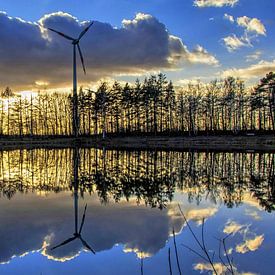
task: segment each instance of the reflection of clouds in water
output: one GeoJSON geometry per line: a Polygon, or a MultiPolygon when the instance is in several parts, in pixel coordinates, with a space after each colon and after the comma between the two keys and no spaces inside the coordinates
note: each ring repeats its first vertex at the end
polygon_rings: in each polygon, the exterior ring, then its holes
{"type": "MultiPolygon", "coordinates": [[[[0,244],[0,262],[7,262],[14,256],[22,255],[29,251],[42,251],[42,254],[49,258],[62,261],[74,258],[83,250],[81,242],[77,239],[71,243],[53,251],[49,249],[67,238],[71,237],[74,231],[74,224],[73,207],[71,199],[67,194],[62,193],[56,195],[50,194],[47,198],[43,198],[32,195],[15,196],[12,201],[0,200],[0,207],[1,223],[6,225],[0,227],[0,234],[7,237],[1,239],[0,244]]],[[[166,210],[151,209],[144,206],[137,206],[132,200],[130,203],[124,202],[117,204],[111,203],[106,206],[101,205],[96,196],[86,197],[88,208],[85,223],[83,228],[82,237],[97,251],[101,251],[110,249],[115,245],[119,243],[124,244],[126,252],[132,250],[138,254],[141,250],[146,255],[152,255],[164,247],[169,236],[170,228],[174,224],[166,210]]],[[[80,217],[83,209],[83,201],[80,201],[79,208],[80,217]]]]}
{"type": "Polygon", "coordinates": [[[243,225],[239,224],[238,223],[234,221],[228,220],[224,228],[223,232],[226,234],[230,234],[234,235],[240,231],[242,229],[246,227],[247,227],[247,225],[243,225]]]}
{"type": "MultiPolygon", "coordinates": [[[[208,263],[199,263],[194,265],[194,270],[200,271],[200,273],[206,272],[208,273],[212,271],[212,274],[216,274],[217,273],[213,272],[212,266],[208,263]]],[[[222,275],[227,274],[227,270],[226,266],[225,266],[221,263],[214,263],[214,268],[215,268],[218,275],[222,275]]],[[[248,272],[239,272],[237,271],[235,266],[232,266],[233,270],[235,275],[257,275],[256,273],[248,272]]]]}
{"type": "Polygon", "coordinates": [[[68,255],[60,258],[59,256],[59,258],[49,254],[50,248],[52,242],[53,236],[53,234],[50,235],[45,237],[44,241],[42,245],[41,254],[47,257],[47,259],[56,261],[61,262],[63,262],[71,260],[75,258],[80,255],[81,250],[77,253],[71,253],[71,256],[68,255]]]}
{"type": "MultiPolygon", "coordinates": [[[[244,254],[248,252],[254,252],[260,248],[264,240],[264,234],[258,235],[251,231],[252,224],[241,224],[233,220],[228,219],[223,228],[223,233],[229,235],[233,235],[230,237],[234,237],[237,233],[243,240],[243,242],[232,247],[226,249],[226,253],[224,250],[222,253],[225,258],[227,257],[226,254],[231,256],[235,250],[238,253],[244,254]],[[250,236],[253,235],[253,237],[250,236]]],[[[213,268],[210,263],[206,262],[207,263],[199,262],[193,266],[194,270],[200,271],[201,273],[205,272],[208,273],[212,272],[212,274],[216,274],[213,270],[213,268]]],[[[216,270],[217,274],[222,274],[226,274],[228,268],[221,262],[214,262],[214,267],[216,270]]],[[[233,269],[235,274],[242,275],[255,275],[255,273],[247,272],[239,272],[236,267],[232,264],[233,269]]],[[[251,206],[255,207],[254,203],[248,203],[249,207],[248,210],[251,210],[251,206]]]]}
{"type": "Polygon", "coordinates": [[[261,216],[259,215],[259,211],[255,211],[251,209],[245,209],[245,214],[250,217],[254,219],[256,221],[257,221],[261,220],[261,216]]]}
{"type": "MultiPolygon", "coordinates": [[[[198,263],[194,265],[194,270],[200,271],[201,273],[204,272],[208,272],[213,271],[213,269],[210,263],[198,263]]],[[[218,275],[220,275],[225,274],[225,273],[227,269],[222,263],[214,263],[214,267],[217,272],[218,275]]],[[[214,271],[213,274],[215,274],[214,271]]]]}
{"type": "Polygon", "coordinates": [[[134,252],[137,256],[137,257],[141,259],[143,258],[143,259],[152,257],[153,256],[152,254],[140,251],[139,250],[138,248],[133,248],[135,249],[125,247],[123,250],[124,253],[130,253],[134,252]]]}
{"type": "MultiPolygon", "coordinates": [[[[50,194],[44,198],[32,195],[23,196],[17,195],[10,201],[5,200],[0,201],[0,213],[2,217],[1,223],[6,225],[0,228],[0,234],[8,236],[0,241],[0,262],[8,262],[14,256],[18,256],[31,251],[39,251],[49,259],[60,261],[64,261],[72,259],[78,256],[84,249],[78,238],[71,243],[52,251],[50,248],[59,243],[72,236],[74,229],[73,205],[71,199],[67,194],[61,193],[56,195],[50,194]],[[16,222],[20,219],[20,223],[16,222]]],[[[88,205],[85,223],[83,229],[82,236],[97,252],[110,249],[117,244],[124,244],[124,252],[132,252],[136,253],[138,257],[148,257],[157,253],[160,249],[164,247],[172,233],[173,227],[177,234],[181,232],[183,227],[183,219],[179,212],[177,204],[168,205],[168,208],[161,211],[158,209],[153,209],[143,206],[137,206],[134,199],[129,202],[123,201],[119,204],[111,203],[105,206],[101,205],[96,196],[87,197],[84,198],[88,205]]],[[[206,219],[217,212],[217,208],[210,207],[209,204],[203,203],[199,205],[191,205],[186,201],[182,200],[181,206],[185,211],[186,216],[188,220],[194,220],[197,224],[201,223],[203,218],[206,219]]],[[[81,217],[84,203],[80,199],[79,208],[79,220],[81,217]]]]}
{"type": "MultiPolygon", "coordinates": [[[[73,225],[71,217],[72,208],[68,194],[62,194],[43,198],[31,195],[16,196],[12,201],[0,200],[0,206],[1,224],[6,226],[0,226],[0,235],[5,237],[0,240],[0,262],[6,262],[16,256],[21,256],[30,251],[41,251],[43,255],[55,238],[56,233],[60,238],[66,236],[73,229],[73,225]]],[[[78,247],[73,253],[74,254],[79,251],[78,247]]],[[[69,253],[67,255],[72,257],[73,255],[69,253]]]]}
{"type": "Polygon", "coordinates": [[[193,204],[188,204],[187,200],[183,200],[178,204],[178,203],[174,201],[173,203],[172,203],[167,207],[168,211],[168,217],[169,215],[171,221],[173,221],[173,225],[170,226],[170,236],[172,233],[173,226],[174,227],[176,234],[181,233],[182,230],[184,225],[184,219],[181,214],[178,205],[181,205],[180,206],[187,220],[196,222],[197,225],[201,225],[204,219],[205,221],[209,218],[217,213],[218,209],[219,208],[214,206],[210,206],[210,204],[205,201],[203,202],[199,205],[193,204]]]}
{"type": "MultiPolygon", "coordinates": [[[[233,250],[234,250],[232,247],[231,248],[227,249],[227,254],[230,255],[233,253],[233,250]]],[[[225,257],[226,255],[224,255],[225,257]]],[[[225,254],[225,253],[224,253],[225,254]]]]}
{"type": "Polygon", "coordinates": [[[236,251],[243,254],[252,251],[256,251],[262,244],[264,240],[264,235],[258,235],[260,236],[256,236],[253,238],[245,240],[244,242],[236,246],[236,251]]]}
{"type": "MultiPolygon", "coordinates": [[[[253,233],[250,228],[251,228],[251,224],[246,224],[242,225],[234,221],[228,220],[224,228],[223,232],[227,234],[232,234],[233,236],[237,233],[238,233],[242,236],[243,240],[243,242],[235,246],[237,247],[235,248],[236,252],[244,254],[250,251],[256,251],[262,244],[264,240],[264,234],[258,236],[253,233]],[[254,235],[253,237],[249,237],[249,235],[254,235]]],[[[230,254],[233,252],[231,251],[230,250],[231,253],[228,254],[230,254]]]]}
{"type": "MultiPolygon", "coordinates": [[[[203,220],[215,216],[218,211],[218,207],[203,199],[199,205],[189,203],[186,194],[181,194],[174,202],[170,204],[162,212],[158,209],[152,209],[141,205],[137,206],[135,198],[127,202],[122,200],[119,204],[111,202],[105,206],[101,205],[96,195],[86,196],[84,201],[88,203],[87,215],[82,234],[83,238],[98,252],[111,249],[117,244],[122,244],[124,253],[134,253],[140,258],[150,257],[154,255],[165,246],[174,229],[176,234],[180,234],[184,227],[184,221],[178,207],[178,202],[188,221],[194,221],[197,226],[201,225],[203,220]]],[[[71,260],[85,251],[79,239],[69,244],[52,251],[50,248],[67,238],[71,237],[74,231],[73,203],[69,193],[50,194],[46,197],[40,197],[33,195],[16,195],[12,201],[0,200],[0,214],[2,218],[1,222],[6,227],[0,227],[0,234],[7,237],[0,240],[0,262],[8,262],[15,256],[24,255],[32,251],[39,252],[50,260],[63,261],[71,260]]],[[[223,230],[224,233],[241,234],[243,241],[233,251],[255,251],[263,241],[263,235],[251,239],[250,225],[242,224],[232,220],[227,220],[223,230]]],[[[79,218],[80,220],[85,203],[80,198],[79,205],[79,218]]],[[[200,270],[204,266],[198,265],[196,270],[200,270]]],[[[233,248],[229,248],[229,255],[233,248]]]]}
{"type": "Polygon", "coordinates": [[[187,220],[191,220],[196,221],[197,224],[200,225],[204,222],[202,221],[205,220],[210,217],[215,215],[218,210],[217,208],[208,208],[204,209],[192,209],[186,213],[186,216],[187,220]]]}

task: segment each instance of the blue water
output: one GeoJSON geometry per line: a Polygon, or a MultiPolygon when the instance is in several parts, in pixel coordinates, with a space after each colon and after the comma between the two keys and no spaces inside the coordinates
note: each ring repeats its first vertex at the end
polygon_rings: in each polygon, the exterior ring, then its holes
{"type": "Polygon", "coordinates": [[[72,161],[72,153],[67,150],[10,151],[0,155],[0,275],[17,275],[104,274],[169,274],[169,249],[172,274],[179,274],[179,268],[182,274],[240,274],[244,275],[263,274],[274,274],[275,229],[274,200],[274,154],[244,154],[173,152],[106,152],[87,149],[80,152],[79,161],[72,161]],[[52,249],[70,238],[67,243],[52,249]],[[175,252],[178,251],[178,265],[175,252]],[[84,225],[80,231],[82,220],[84,225]]]}
{"type": "Polygon", "coordinates": [[[275,238],[273,229],[275,224],[274,214],[265,212],[249,194],[239,207],[227,208],[221,201],[214,204],[203,198],[199,205],[195,203],[189,203],[186,194],[178,192],[173,202],[168,205],[166,209],[160,210],[136,204],[134,199],[129,202],[124,201],[119,203],[110,202],[105,205],[101,204],[96,195],[86,196],[79,200],[79,211],[83,210],[87,202],[87,212],[82,234],[85,239],[95,250],[96,254],[86,251],[79,240],[70,243],[53,251],[49,248],[72,236],[74,229],[73,199],[71,193],[66,192],[57,194],[50,193],[45,196],[34,194],[17,194],[10,200],[3,197],[0,201],[1,224],[0,229],[1,236],[0,257],[0,274],[120,274],[141,274],[141,258],[143,258],[143,266],[144,274],[169,274],[168,249],[171,248],[171,261],[174,274],[178,274],[175,255],[172,232],[174,228],[181,269],[184,274],[198,274],[199,263],[207,267],[207,263],[181,244],[186,245],[199,252],[200,250],[179,212],[177,203],[179,203],[194,232],[200,239],[201,235],[202,219],[205,218],[204,226],[205,240],[210,253],[214,250],[218,253],[219,241],[215,238],[221,238],[230,232],[234,232],[227,240],[228,250],[232,250],[233,262],[239,273],[264,274],[272,274],[275,238]]]}

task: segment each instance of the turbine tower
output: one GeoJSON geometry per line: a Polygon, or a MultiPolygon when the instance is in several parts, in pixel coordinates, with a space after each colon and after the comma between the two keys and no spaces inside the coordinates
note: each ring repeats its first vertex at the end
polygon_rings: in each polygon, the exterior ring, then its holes
{"type": "Polygon", "coordinates": [[[79,133],[79,125],[78,110],[78,106],[77,85],[77,75],[76,54],[76,47],[78,50],[81,61],[84,74],[86,74],[86,70],[84,62],[84,60],[79,43],[81,39],[87,32],[92,25],[93,25],[94,21],[92,21],[80,34],[77,38],[73,38],[63,33],[58,31],[48,27],[48,31],[49,30],[56,33],[66,39],[72,41],[73,49],[73,114],[72,119],[73,129],[73,133],[74,137],[78,137],[79,133]]]}

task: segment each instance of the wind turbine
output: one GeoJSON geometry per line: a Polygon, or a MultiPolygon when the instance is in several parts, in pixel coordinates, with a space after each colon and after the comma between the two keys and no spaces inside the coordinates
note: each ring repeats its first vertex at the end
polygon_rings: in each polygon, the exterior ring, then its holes
{"type": "Polygon", "coordinates": [[[49,30],[55,33],[56,33],[66,39],[72,41],[73,49],[73,116],[72,120],[73,124],[73,134],[76,138],[77,137],[79,133],[79,126],[78,111],[78,107],[77,86],[77,76],[76,55],[76,47],[78,50],[81,61],[84,74],[86,74],[86,70],[84,62],[84,60],[79,43],[82,37],[86,34],[89,29],[94,23],[94,21],[92,21],[80,34],[77,38],[73,38],[59,31],[49,28],[47,29],[49,30]]]}

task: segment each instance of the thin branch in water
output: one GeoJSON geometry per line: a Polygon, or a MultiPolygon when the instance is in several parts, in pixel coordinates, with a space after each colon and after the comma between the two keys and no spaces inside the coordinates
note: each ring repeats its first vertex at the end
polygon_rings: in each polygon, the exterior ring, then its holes
{"type": "Polygon", "coordinates": [[[212,261],[214,261],[215,254],[215,250],[214,252],[213,250],[212,261]]]}
{"type": "Polygon", "coordinates": [[[173,230],[173,239],[175,251],[176,258],[178,270],[180,275],[182,274],[179,261],[177,246],[176,241],[174,227],[173,230]]]}
{"type": "Polygon", "coordinates": [[[231,271],[228,266],[224,261],[221,254],[222,240],[217,238],[216,238],[219,242],[219,258],[222,264],[226,267],[229,272],[231,272],[231,271]]]}
{"type": "Polygon", "coordinates": [[[198,256],[203,259],[203,260],[208,262],[208,259],[203,256],[199,253],[190,247],[186,245],[183,244],[181,245],[188,249],[192,252],[198,256]]]}
{"type": "Polygon", "coordinates": [[[202,225],[201,235],[202,239],[202,245],[204,250],[206,250],[205,240],[204,236],[204,232],[205,218],[203,218],[202,225]]]}
{"type": "Polygon", "coordinates": [[[203,252],[206,256],[208,264],[209,262],[213,270],[213,272],[217,275],[219,274],[217,272],[214,265],[213,260],[211,260],[210,256],[207,250],[205,245],[204,234],[204,220],[203,218],[202,231],[202,244],[199,240],[192,229],[183,212],[181,209],[180,205],[178,203],[178,207],[180,211],[180,212],[184,219],[192,235],[199,246],[203,252]]]}
{"type": "Polygon", "coordinates": [[[226,244],[226,239],[234,233],[231,233],[222,239],[216,238],[219,242],[219,258],[224,266],[226,267],[229,273],[233,275],[235,274],[233,266],[233,258],[230,260],[227,249],[226,244]],[[227,265],[224,261],[221,255],[222,248],[221,250],[221,248],[223,244],[223,248],[224,252],[227,262],[227,265]]]}
{"type": "Polygon", "coordinates": [[[170,275],[174,274],[172,272],[171,257],[171,251],[170,246],[168,250],[168,255],[169,269],[170,275]]]}
{"type": "Polygon", "coordinates": [[[197,237],[194,233],[190,225],[189,224],[189,223],[186,218],[181,209],[180,205],[178,204],[179,209],[181,213],[181,214],[183,217],[185,221],[185,222],[187,225],[192,235],[201,249],[203,250],[203,248],[200,242],[197,237]]]}
{"type": "Polygon", "coordinates": [[[229,258],[228,252],[226,246],[226,240],[229,236],[229,235],[226,237],[222,239],[224,240],[222,240],[225,253],[227,261],[230,267],[230,271],[232,275],[233,274],[234,275],[234,271],[232,262],[229,258]]]}
{"type": "Polygon", "coordinates": [[[143,260],[143,252],[141,252],[141,275],[143,275],[144,274],[143,269],[143,263],[144,265],[143,260]]]}

